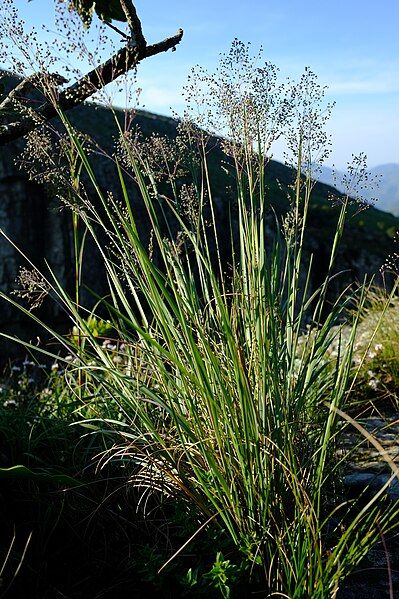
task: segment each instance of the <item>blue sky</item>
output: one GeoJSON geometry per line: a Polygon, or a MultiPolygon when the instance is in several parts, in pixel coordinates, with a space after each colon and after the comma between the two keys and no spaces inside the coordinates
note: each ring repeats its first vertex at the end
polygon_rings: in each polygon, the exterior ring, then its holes
{"type": "MultiPolygon", "coordinates": [[[[369,166],[390,162],[399,162],[399,3],[395,0],[382,0],[378,3],[367,0],[336,0],[332,2],[320,0],[248,0],[244,2],[235,0],[136,0],[135,4],[148,42],[152,43],[172,34],[181,26],[184,30],[184,39],[175,52],[156,56],[143,62],[138,69],[138,85],[143,89],[141,100],[147,110],[169,115],[173,110],[182,113],[183,105],[180,92],[191,67],[197,64],[213,69],[217,64],[220,53],[228,50],[235,36],[245,42],[250,41],[255,51],[263,45],[265,58],[279,66],[281,77],[298,77],[307,65],[317,73],[321,82],[329,86],[328,99],[337,101],[329,127],[333,137],[333,154],[331,160],[339,168],[344,167],[351,154],[363,151],[368,155],[369,166]]],[[[54,2],[50,0],[14,0],[21,17],[30,25],[39,29],[43,22],[51,27],[54,19],[54,2]]],[[[123,100],[116,96],[116,102],[123,105],[123,100]]]]}

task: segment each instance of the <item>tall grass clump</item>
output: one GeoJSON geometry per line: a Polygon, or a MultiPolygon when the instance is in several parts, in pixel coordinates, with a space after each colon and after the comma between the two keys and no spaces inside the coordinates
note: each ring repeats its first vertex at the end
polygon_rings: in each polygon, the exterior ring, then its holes
{"type": "MultiPolygon", "coordinates": [[[[208,159],[214,142],[190,121],[183,121],[176,141],[153,137],[149,141],[121,131],[118,153],[113,158],[122,193],[119,199],[103,192],[98,184],[86,142],[75,131],[64,115],[60,115],[96,197],[89,200],[80,177],[79,186],[70,185],[69,192],[74,194],[73,207],[99,247],[109,282],[109,296],[98,301],[102,311],[106,310],[117,340],[112,352],[94,336],[83,310],[52,280],[52,293],[67,308],[81,341],[75,350],[66,338],[57,337],[76,360],[76,370],[94,396],[117,403],[124,421],[91,422],[91,426],[108,426],[120,434],[115,454],[136,464],[136,473],[130,481],[141,490],[143,505],[150,495],[178,497],[195,511],[198,536],[211,527],[221,527],[245,559],[248,576],[262,581],[264,596],[316,599],[336,596],[341,583],[382,534],[394,526],[395,509],[382,499],[387,488],[361,504],[343,500],[341,484],[345,458],[337,450],[352,382],[354,341],[368,285],[348,289],[332,302],[328,292],[351,198],[340,197],[328,268],[320,288],[312,287],[312,256],[307,247],[307,222],[313,186],[312,167],[323,156],[327,139],[322,129],[330,108],[323,109],[323,90],[308,69],[297,85],[279,86],[273,65],[254,66],[247,47],[236,41],[215,75],[198,72],[192,77],[191,106],[197,101],[209,129],[221,126],[218,144],[224,150],[223,168],[233,187],[234,202],[229,206],[230,220],[220,223],[220,199],[214,197],[215,168],[208,159]],[[273,211],[273,198],[269,194],[268,165],[272,144],[284,134],[294,162],[292,187],[287,190],[289,209],[284,217],[273,211]],[[152,228],[149,241],[140,232],[129,192],[135,181],[152,228]],[[329,362],[326,356],[333,340],[338,348],[338,359],[329,362]],[[341,336],[343,324],[350,325],[350,335],[341,336]],[[347,309],[357,299],[358,311],[347,309]]],[[[228,580],[218,586],[225,597],[230,595],[228,580]]]]}

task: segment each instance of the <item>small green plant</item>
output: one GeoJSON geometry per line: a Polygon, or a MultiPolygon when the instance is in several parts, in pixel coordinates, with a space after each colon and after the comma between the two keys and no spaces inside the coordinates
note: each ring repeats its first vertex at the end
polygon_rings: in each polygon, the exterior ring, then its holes
{"type": "Polygon", "coordinates": [[[219,591],[224,599],[230,599],[231,595],[231,586],[233,586],[237,579],[237,574],[238,568],[228,560],[226,560],[222,554],[218,552],[214,563],[211,570],[203,576],[209,579],[214,587],[219,591]]]}
{"type": "MultiPolygon", "coordinates": [[[[94,316],[88,316],[86,323],[91,335],[98,338],[104,338],[110,334],[112,330],[112,326],[110,322],[99,319],[94,316]]],[[[72,330],[72,338],[78,346],[79,332],[78,327],[74,326],[72,330]]]]}

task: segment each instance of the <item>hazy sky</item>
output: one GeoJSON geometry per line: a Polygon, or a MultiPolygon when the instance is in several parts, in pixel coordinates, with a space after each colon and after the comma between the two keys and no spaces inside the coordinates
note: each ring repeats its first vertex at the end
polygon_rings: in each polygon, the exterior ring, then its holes
{"type": "MultiPolygon", "coordinates": [[[[330,124],[334,150],[331,162],[341,169],[354,153],[364,151],[368,156],[369,166],[390,162],[399,162],[399,2],[395,0],[381,0],[377,3],[370,0],[306,0],[249,0],[245,2],[236,0],[136,0],[135,4],[143,26],[144,33],[149,43],[158,41],[172,34],[181,26],[184,30],[184,37],[176,52],[159,55],[144,61],[138,69],[138,84],[143,89],[141,100],[147,110],[170,115],[172,110],[182,113],[183,107],[180,90],[191,67],[197,63],[210,69],[216,66],[220,53],[228,51],[232,40],[236,37],[245,42],[250,41],[255,51],[263,45],[265,58],[279,66],[281,77],[298,77],[307,65],[317,73],[321,82],[329,86],[328,99],[335,100],[336,104],[330,124]]],[[[54,12],[54,2],[50,0],[13,0],[23,18],[32,26],[39,28],[45,21],[51,28],[54,12]]],[[[122,98],[117,98],[117,103],[123,104],[122,98]]]]}

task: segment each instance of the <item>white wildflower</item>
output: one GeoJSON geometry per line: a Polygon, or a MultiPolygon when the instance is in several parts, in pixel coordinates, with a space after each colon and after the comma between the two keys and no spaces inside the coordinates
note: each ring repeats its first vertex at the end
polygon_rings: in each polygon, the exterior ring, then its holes
{"type": "Polygon", "coordinates": [[[10,400],[6,400],[3,404],[3,407],[18,407],[19,404],[13,399],[8,399],[10,400]]]}
{"type": "Polygon", "coordinates": [[[36,364],[32,361],[28,360],[28,358],[25,358],[25,359],[22,364],[23,364],[24,367],[30,366],[34,366],[36,364]]]}

